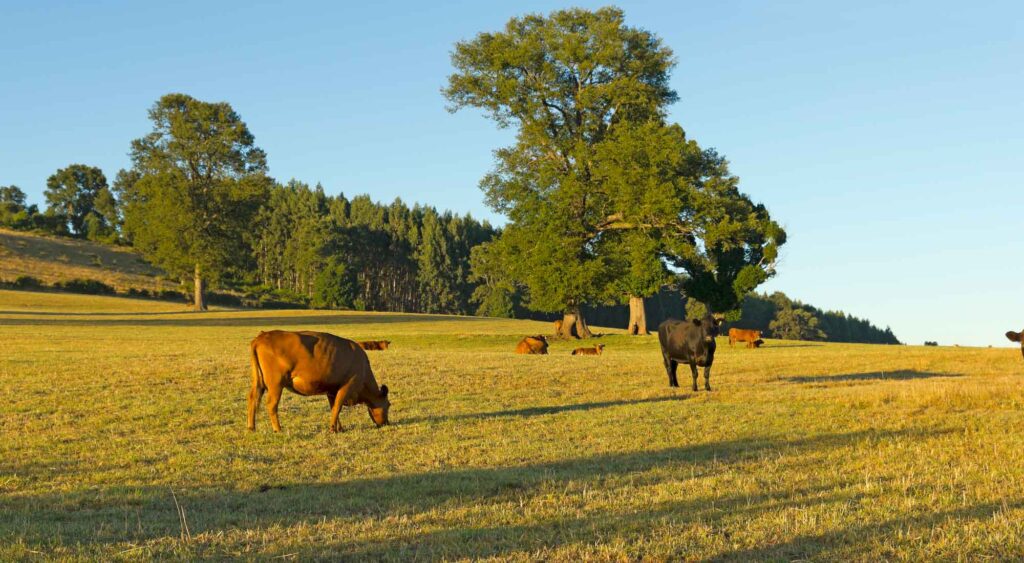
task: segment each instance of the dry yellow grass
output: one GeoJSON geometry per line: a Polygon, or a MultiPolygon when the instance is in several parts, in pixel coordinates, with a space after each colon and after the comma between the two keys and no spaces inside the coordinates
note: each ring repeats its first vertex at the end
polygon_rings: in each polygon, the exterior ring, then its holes
{"type": "Polygon", "coordinates": [[[1024,391],[1024,363],[1015,349],[893,347],[769,341],[761,350],[721,346],[709,393],[669,389],[660,362],[656,339],[610,334],[583,345],[606,344],[604,356],[570,357],[575,342],[553,341],[549,357],[512,354],[519,336],[547,331],[548,323],[450,317],[309,311],[223,311],[195,315],[173,305],[112,298],[0,292],[0,543],[0,559],[133,560],[164,559],[435,560],[851,560],[1018,559],[1024,556],[1024,391]],[[286,395],[282,402],[283,434],[272,434],[262,409],[255,434],[244,429],[245,394],[249,382],[247,344],[257,332],[272,328],[324,330],[356,339],[392,339],[394,349],[369,356],[379,379],[393,390],[392,426],[377,430],[363,408],[343,414],[345,433],[329,435],[327,400],[286,395]]]}
{"type": "Polygon", "coordinates": [[[120,291],[125,291],[130,288],[161,291],[175,289],[175,284],[159,279],[161,272],[144,261],[138,254],[130,249],[78,240],[0,229],[0,280],[12,281],[21,276],[30,276],[49,284],[77,278],[102,281],[120,291]]]}

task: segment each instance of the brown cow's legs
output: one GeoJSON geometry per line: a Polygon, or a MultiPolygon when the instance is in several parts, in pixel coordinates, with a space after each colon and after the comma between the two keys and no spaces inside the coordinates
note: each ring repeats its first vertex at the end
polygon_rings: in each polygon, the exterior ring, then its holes
{"type": "Polygon", "coordinates": [[[279,387],[268,387],[268,402],[267,406],[270,420],[274,431],[279,433],[281,429],[278,417],[278,406],[281,396],[283,390],[279,387]]]}
{"type": "Polygon", "coordinates": [[[256,416],[256,410],[262,398],[264,389],[255,384],[250,390],[248,397],[247,422],[247,426],[250,431],[255,430],[256,416]]]}
{"type": "Polygon", "coordinates": [[[330,421],[330,432],[337,432],[341,430],[338,420],[341,407],[348,402],[349,397],[348,397],[351,386],[347,385],[338,391],[333,402],[330,421]]]}
{"type": "Polygon", "coordinates": [[[692,389],[694,392],[698,391],[697,380],[698,382],[698,372],[697,367],[695,363],[691,363],[690,366],[692,374],[692,389]]]}

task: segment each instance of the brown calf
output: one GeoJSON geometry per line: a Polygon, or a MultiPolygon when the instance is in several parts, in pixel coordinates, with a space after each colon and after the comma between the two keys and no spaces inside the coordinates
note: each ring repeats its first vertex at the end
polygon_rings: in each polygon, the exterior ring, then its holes
{"type": "Polygon", "coordinates": [[[1024,355],[1024,331],[1020,332],[1008,331],[1005,336],[1011,341],[1021,343],[1021,347],[1022,355],[1024,355]]]}
{"type": "Polygon", "coordinates": [[[391,341],[385,340],[381,340],[379,341],[358,341],[357,345],[364,350],[370,351],[377,350],[388,350],[391,341]]]}
{"type": "Polygon", "coordinates": [[[535,354],[546,355],[547,353],[548,343],[545,337],[541,335],[524,337],[517,345],[516,350],[516,354],[535,354]]]}
{"type": "Polygon", "coordinates": [[[603,344],[599,344],[595,347],[583,348],[584,347],[574,349],[571,355],[601,355],[605,346],[603,344]]]}
{"type": "Polygon", "coordinates": [[[730,328],[728,333],[729,339],[729,345],[732,346],[736,342],[746,342],[748,348],[755,348],[760,346],[763,342],[761,339],[761,331],[748,329],[730,328]]]}
{"type": "Polygon", "coordinates": [[[248,397],[248,429],[255,430],[255,412],[264,392],[268,392],[268,413],[274,432],[280,431],[278,407],[283,388],[307,396],[326,394],[331,408],[330,431],[339,431],[338,417],[342,405],[366,404],[372,421],[379,427],[388,424],[389,403],[387,385],[378,387],[366,354],[355,342],[326,333],[305,331],[299,332],[271,331],[261,333],[251,342],[252,385],[248,397]]]}

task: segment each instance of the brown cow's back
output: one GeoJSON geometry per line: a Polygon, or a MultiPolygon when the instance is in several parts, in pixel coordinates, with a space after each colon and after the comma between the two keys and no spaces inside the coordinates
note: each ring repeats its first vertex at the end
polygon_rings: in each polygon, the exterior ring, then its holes
{"type": "Polygon", "coordinates": [[[547,354],[548,343],[543,336],[529,336],[524,338],[517,344],[516,351],[517,354],[538,354],[542,355],[547,354]]]}

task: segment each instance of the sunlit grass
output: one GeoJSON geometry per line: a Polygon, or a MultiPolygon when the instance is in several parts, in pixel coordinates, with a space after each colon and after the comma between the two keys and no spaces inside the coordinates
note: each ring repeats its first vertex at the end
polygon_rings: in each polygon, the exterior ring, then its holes
{"type": "Polygon", "coordinates": [[[895,560],[1013,558],[1024,555],[1024,394],[1020,387],[1024,366],[1016,349],[935,348],[769,342],[760,350],[721,345],[709,393],[669,389],[654,337],[627,337],[618,330],[587,343],[552,340],[549,356],[519,356],[512,353],[519,336],[550,331],[547,323],[452,317],[311,311],[218,311],[196,315],[177,305],[149,301],[0,291],[0,560],[31,558],[92,560],[177,558],[468,559],[572,560],[587,559],[812,559],[895,560]],[[378,380],[392,388],[392,426],[377,430],[358,407],[343,413],[344,434],[329,434],[327,399],[285,395],[281,410],[282,434],[272,434],[263,408],[254,434],[245,431],[245,396],[249,382],[248,343],[261,329],[319,329],[355,339],[392,339],[392,349],[370,355],[378,380]],[[605,343],[602,357],[570,357],[572,347],[605,343]]]}

